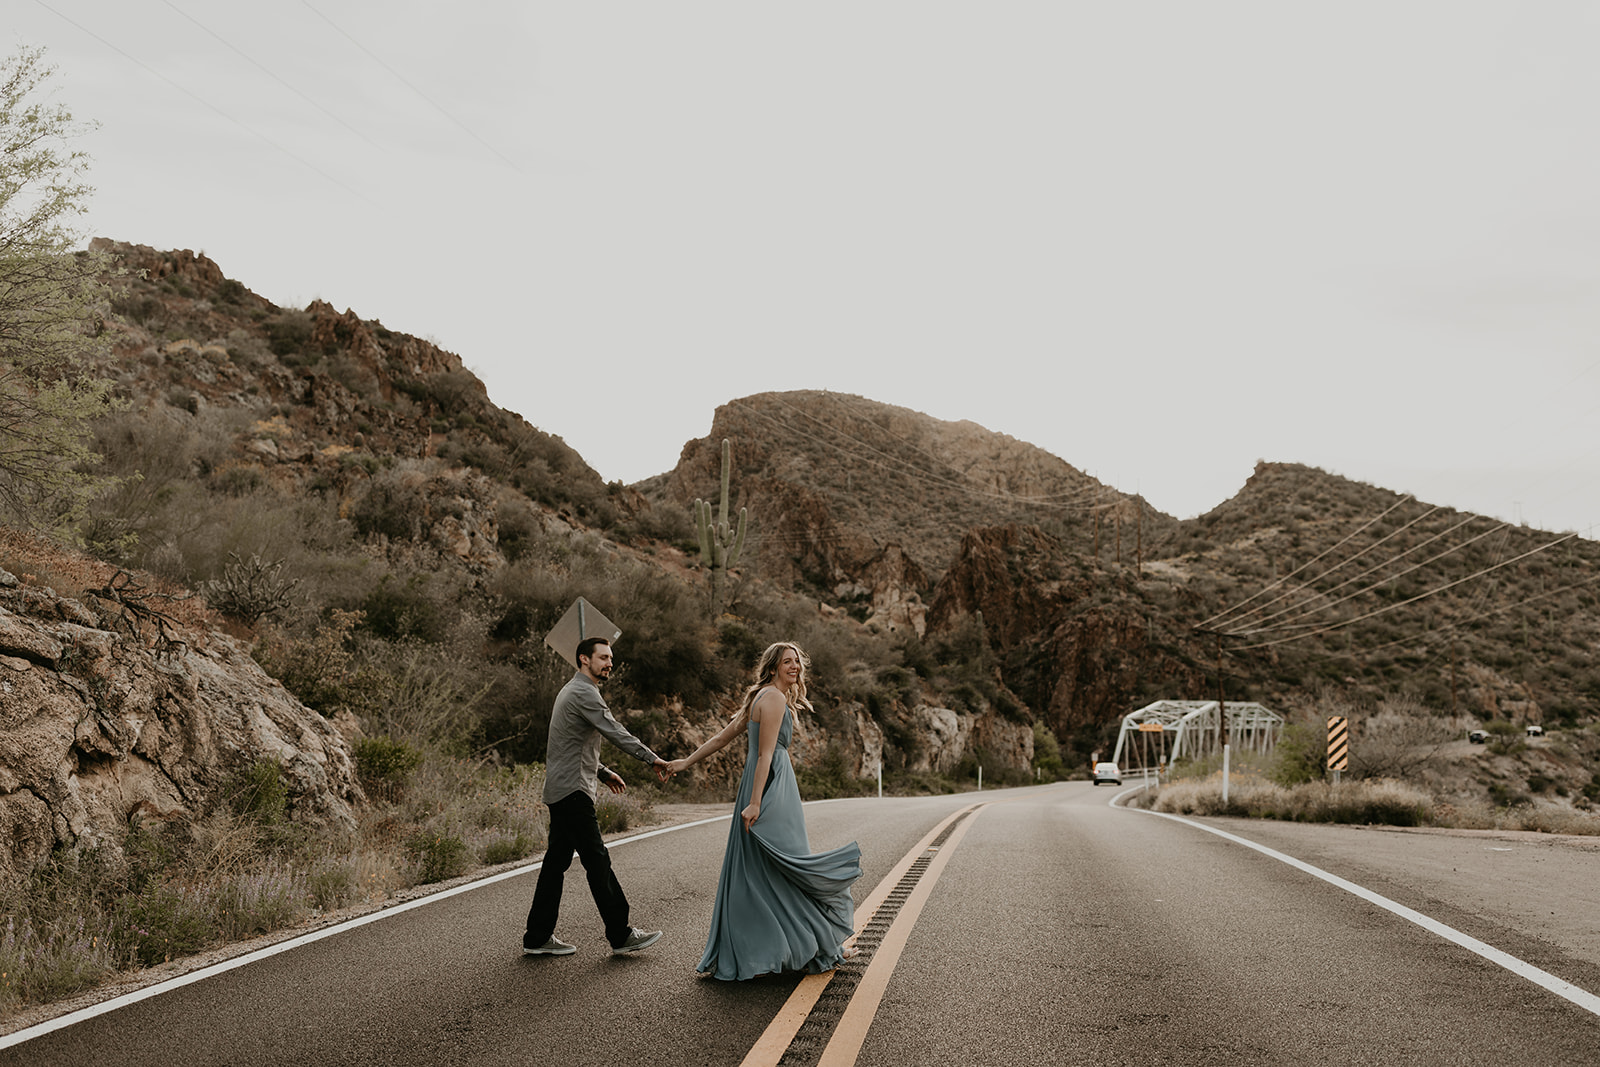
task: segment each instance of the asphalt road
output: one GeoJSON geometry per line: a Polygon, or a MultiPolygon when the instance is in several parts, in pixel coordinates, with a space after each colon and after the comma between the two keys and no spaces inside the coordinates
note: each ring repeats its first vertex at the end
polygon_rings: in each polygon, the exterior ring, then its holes
{"type": "MultiPolygon", "coordinates": [[[[1309,1064],[1600,1063],[1600,1017],[1400,917],[1275,859],[1180,822],[1108,806],[1114,790],[1071,784],[949,797],[838,801],[807,806],[813,849],[860,840],[866,869],[859,902],[945,817],[980,802],[926,876],[925,897],[860,1047],[860,1064],[1309,1064]]],[[[350,930],[1,1050],[4,1064],[620,1064],[739,1064],[800,983],[793,975],[730,985],[696,977],[728,822],[724,820],[614,847],[613,860],[633,904],[635,924],[667,930],[659,945],[633,958],[611,958],[580,872],[569,872],[560,935],[579,946],[575,957],[523,959],[518,942],[535,875],[512,878],[350,930]]],[[[1591,923],[1599,858],[1591,843],[1205,820],[1372,889],[1590,991],[1600,991],[1600,942],[1591,923]]],[[[887,947],[861,961],[886,972],[892,954],[887,947]]]]}

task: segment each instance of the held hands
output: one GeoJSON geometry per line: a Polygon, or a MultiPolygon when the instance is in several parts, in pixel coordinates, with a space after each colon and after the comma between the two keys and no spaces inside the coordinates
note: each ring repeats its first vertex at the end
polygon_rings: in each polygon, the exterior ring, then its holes
{"type": "Polygon", "coordinates": [[[681,759],[666,761],[658,759],[654,767],[659,780],[664,783],[671,779],[675,774],[687,768],[688,764],[687,759],[681,759]]]}

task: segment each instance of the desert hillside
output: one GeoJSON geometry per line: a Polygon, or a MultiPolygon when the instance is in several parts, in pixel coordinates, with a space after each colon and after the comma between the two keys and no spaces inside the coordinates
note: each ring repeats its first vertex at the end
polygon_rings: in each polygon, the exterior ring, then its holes
{"type": "Polygon", "coordinates": [[[351,658],[346,677],[284,680],[313,710],[375,714],[356,680],[423,664],[462,706],[433,724],[439,733],[518,761],[542,756],[542,716],[560,676],[539,638],[574,597],[584,594],[625,627],[615,702],[640,732],[663,744],[688,744],[722,713],[760,645],[793,636],[812,646],[825,713],[813,742],[856,774],[878,761],[911,774],[994,764],[1028,771],[1034,726],[1052,732],[1070,766],[1107,745],[1122,714],[1151,700],[1226,694],[1298,712],[1332,690],[1359,707],[1405,693],[1440,715],[1569,726],[1591,722],[1597,702],[1595,545],[1452,511],[1292,463],[1262,463],[1236,496],[1196,519],[1178,522],[1001,430],[945,421],[868,398],[810,390],[725,400],[670,470],[634,486],[607,484],[562,440],[497,405],[455,354],[319,301],[303,309],[275,307],[202,255],[99,242],[125,265],[105,315],[106,366],[127,406],[96,427],[96,446],[121,487],[97,501],[80,533],[98,558],[189,590],[214,589],[240,559],[272,564],[294,591],[270,612],[213,616],[271,662],[340,633],[351,658]],[[718,498],[722,440],[730,441],[730,505],[749,511],[748,541],[714,617],[693,520],[695,498],[718,498]],[[951,742],[931,724],[944,713],[960,719],[951,742]]]}

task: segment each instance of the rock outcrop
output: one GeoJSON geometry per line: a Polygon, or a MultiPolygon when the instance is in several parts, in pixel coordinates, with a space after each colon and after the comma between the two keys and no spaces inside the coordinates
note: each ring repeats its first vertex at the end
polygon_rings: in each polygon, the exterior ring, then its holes
{"type": "Polygon", "coordinates": [[[331,723],[298,702],[254,662],[240,643],[218,632],[171,626],[154,646],[115,605],[96,600],[83,603],[27,587],[0,588],[0,878],[27,869],[58,846],[117,845],[131,820],[174,820],[198,815],[217,802],[218,787],[241,766],[264,757],[282,766],[294,819],[354,828],[352,805],[362,799],[347,742],[331,723]]]}
{"type": "Polygon", "coordinates": [[[935,591],[927,625],[936,631],[956,625],[963,617],[981,617],[989,644],[1010,666],[1006,684],[1059,735],[1102,728],[1150,699],[1198,697],[1203,691],[1204,675],[1179,653],[1176,636],[1155,631],[1138,583],[1123,572],[1108,574],[1064,549],[1057,540],[1038,528],[1013,525],[967,531],[959,555],[935,591]]]}

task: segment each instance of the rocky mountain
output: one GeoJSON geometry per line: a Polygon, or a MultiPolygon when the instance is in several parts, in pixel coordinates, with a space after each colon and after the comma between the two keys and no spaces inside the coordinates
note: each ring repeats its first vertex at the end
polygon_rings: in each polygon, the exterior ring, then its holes
{"type": "Polygon", "coordinates": [[[951,424],[858,397],[807,392],[754,395],[719,408],[708,437],[687,444],[675,470],[640,487],[647,497],[680,508],[694,496],[715,496],[720,439],[733,441],[735,504],[751,508],[752,574],[806,590],[884,628],[907,627],[926,637],[980,616],[1007,689],[1081,753],[1108,741],[1121,715],[1152,700],[1209,698],[1221,692],[1291,711],[1334,688],[1360,705],[1405,691],[1442,713],[1531,721],[1587,721],[1600,705],[1600,675],[1593,660],[1600,554],[1595,543],[1461,513],[1296,464],[1262,462],[1237,495],[1203,516],[1181,522],[1111,490],[1040,450],[968,423],[951,424]]]}
{"type": "Polygon", "coordinates": [[[922,633],[925,613],[924,596],[958,559],[968,529],[1017,524],[1041,526],[1078,554],[1129,558],[1171,536],[1177,523],[1135,497],[1123,495],[1043,450],[970,422],[949,422],[858,396],[818,391],[755,394],[717,407],[708,436],[686,443],[675,469],[638,487],[648,498],[678,510],[697,497],[715,500],[719,492],[721,440],[732,441],[734,506],[751,510],[746,572],[785,587],[803,588],[827,600],[854,606],[888,626],[910,626],[922,633]]]}
{"type": "Polygon", "coordinates": [[[1404,692],[1441,715],[1573,725],[1592,721],[1600,702],[1595,545],[1440,508],[1296,464],[1263,462],[1236,496],[1196,519],[1178,521],[1005,434],[856,396],[816,391],[761,394],[725,402],[671,470],[634,486],[608,485],[563,441],[496,405],[457,355],[320,301],[300,309],[273,306],[202,255],[103,242],[125,265],[99,327],[110,342],[104,368],[128,407],[95,429],[106,472],[124,481],[98,503],[81,533],[97,558],[40,563],[20,541],[0,546],[0,563],[20,579],[0,600],[0,702],[9,744],[0,760],[0,815],[25,853],[115,824],[135,811],[169,812],[201,803],[229,760],[274,752],[295,767],[302,811],[337,820],[357,796],[334,716],[360,712],[374,728],[438,727],[456,744],[523,761],[542,758],[543,718],[562,673],[539,639],[577,594],[625,622],[628,644],[613,703],[650,743],[685,751],[717,728],[763,642],[797,636],[814,652],[819,712],[798,743],[813,762],[849,778],[876,772],[1030,774],[1036,724],[1054,731],[1070,767],[1109,745],[1121,716],[1149,701],[1228,695],[1296,712],[1331,689],[1358,705],[1404,692]],[[126,625],[106,575],[120,572],[173,589],[214,590],[232,559],[253,556],[282,565],[297,587],[280,612],[251,619],[191,603],[177,660],[126,625]],[[722,618],[711,620],[691,517],[693,500],[719,498],[722,440],[731,442],[731,506],[750,509],[749,538],[722,618]],[[331,632],[354,660],[349,675],[297,678],[290,692],[262,672],[248,652],[266,639],[318,649],[331,632]]]}
{"type": "Polygon", "coordinates": [[[415,499],[454,502],[423,537],[483,572],[512,557],[534,529],[596,530],[639,548],[677,574],[693,562],[693,533],[685,523],[695,498],[718,498],[721,442],[731,440],[733,505],[753,515],[739,577],[807,598],[883,633],[931,637],[980,612],[1006,686],[1065,735],[1104,730],[1133,700],[1214,693],[1220,648],[1224,682],[1249,699],[1297,705],[1311,689],[1342,685],[1363,700],[1406,687],[1439,709],[1521,717],[1587,718],[1600,700],[1600,676],[1588,656],[1595,643],[1595,543],[1546,534],[1437,507],[1294,463],[1263,462],[1236,497],[1185,523],[1105,486],[1043,450],[969,422],[948,422],[866,398],[810,390],[743,397],[716,408],[707,436],[686,442],[676,467],[637,486],[606,486],[569,446],[495,405],[457,356],[318,302],[304,310],[274,309],[201,256],[117,246],[141,279],[120,297],[120,361],[129,390],[166,389],[166,404],[230,406],[258,416],[239,440],[272,479],[296,469],[301,487],[331,479],[365,534],[414,545],[413,530],[384,530],[370,491],[372,458],[427,456],[441,461],[415,499]],[[195,339],[159,340],[182,329],[195,339]]]}
{"type": "MultiPolygon", "coordinates": [[[[694,556],[686,518],[694,499],[718,497],[722,440],[732,442],[731,502],[752,515],[740,578],[806,596],[881,633],[928,638],[980,612],[1006,687],[1065,735],[1103,733],[1133,701],[1214,693],[1220,645],[1223,682],[1246,698],[1295,706],[1318,687],[1346,687],[1360,700],[1407,688],[1442,710],[1530,718],[1587,718],[1600,701],[1600,677],[1587,652],[1596,645],[1595,544],[1575,539],[1541,550],[1556,536],[1458,513],[1292,463],[1263,463],[1235,497],[1183,523],[1093,479],[1055,455],[969,422],[948,422],[859,396],[815,391],[757,394],[718,406],[706,436],[686,443],[674,469],[631,488],[608,486],[564,443],[494,405],[458,357],[319,302],[302,311],[272,308],[201,256],[118,246],[143,279],[121,298],[131,342],[121,348],[125,367],[139,340],[137,375],[181,383],[167,395],[182,405],[235,405],[267,417],[252,426],[251,457],[312,466],[355,496],[369,456],[433,456],[444,461],[459,517],[430,533],[461,560],[494,535],[487,561],[511,556],[531,525],[599,529],[622,543],[675,545],[694,556]],[[149,343],[156,327],[169,334],[180,321],[202,341],[149,343]],[[498,528],[465,533],[474,521],[498,528]]],[[[670,549],[652,558],[682,572],[670,549]]]]}

